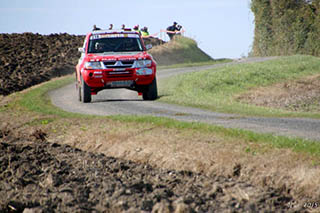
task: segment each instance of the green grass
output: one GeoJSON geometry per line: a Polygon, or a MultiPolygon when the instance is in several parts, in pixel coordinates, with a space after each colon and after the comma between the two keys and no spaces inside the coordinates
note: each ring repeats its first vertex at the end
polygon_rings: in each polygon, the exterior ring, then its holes
{"type": "MultiPolygon", "coordinates": [[[[118,115],[114,116],[105,116],[106,119],[127,123],[140,124],[138,123],[149,124],[155,126],[185,130],[199,131],[206,133],[212,133],[219,135],[227,140],[232,140],[237,141],[241,139],[247,142],[255,143],[264,145],[267,147],[278,149],[285,148],[289,148],[296,152],[301,152],[320,157],[320,145],[319,141],[313,141],[296,138],[291,138],[280,136],[274,136],[270,134],[266,134],[256,133],[249,131],[237,129],[233,129],[207,124],[195,122],[183,122],[168,118],[148,116],[137,116],[118,115]]],[[[55,119],[49,118],[32,120],[30,124],[39,124],[46,125],[52,122],[56,119],[63,118],[80,118],[94,119],[98,117],[98,116],[83,115],[75,113],[66,112],[52,105],[48,96],[48,92],[54,89],[59,88],[74,81],[74,77],[66,77],[59,80],[54,80],[46,83],[27,92],[22,93],[18,93],[19,98],[17,99],[15,103],[11,103],[12,106],[17,106],[21,107],[25,110],[27,110],[40,113],[42,115],[46,114],[51,115],[56,115],[55,119]]],[[[247,151],[251,150],[249,146],[247,151]]]]}
{"type": "Polygon", "coordinates": [[[68,76],[58,80],[54,80],[47,82],[40,86],[32,89],[30,91],[23,93],[24,94],[20,93],[17,95],[21,96],[20,101],[19,99],[18,105],[27,109],[31,111],[37,112],[43,114],[53,115],[57,115],[61,117],[83,117],[87,115],[82,115],[82,114],[66,112],[51,104],[51,101],[48,94],[47,93],[52,90],[57,89],[64,86],[74,82],[74,76],[68,76]]]}
{"type": "Polygon", "coordinates": [[[253,88],[267,86],[277,83],[300,78],[306,76],[320,73],[320,62],[319,58],[311,56],[299,56],[283,57],[269,61],[257,63],[234,65],[193,73],[189,73],[172,77],[159,82],[159,89],[161,98],[160,101],[182,105],[196,107],[224,113],[233,113],[242,115],[261,116],[290,116],[305,117],[320,118],[320,113],[298,113],[269,108],[254,106],[237,102],[234,97],[253,88]]]}
{"type": "MultiPolygon", "coordinates": [[[[150,54],[151,53],[158,63],[158,65],[168,65],[185,63],[189,64],[201,62],[207,62],[212,63],[214,60],[208,55],[198,47],[197,42],[193,39],[181,36],[177,36],[172,40],[162,45],[157,46],[150,50],[150,54]]],[[[182,65],[178,65],[179,68],[182,65]]],[[[175,67],[176,65],[172,66],[175,67]]]]}
{"type": "Polygon", "coordinates": [[[230,59],[214,59],[216,60],[211,60],[203,62],[186,63],[170,65],[168,66],[158,66],[157,69],[158,70],[170,69],[177,68],[189,67],[204,66],[217,64],[221,63],[225,63],[232,62],[232,60],[230,59]]]}
{"type": "Polygon", "coordinates": [[[178,51],[174,54],[177,56],[183,58],[185,63],[204,62],[211,61],[212,58],[200,49],[196,41],[190,38],[182,36],[178,36],[173,39],[173,40],[169,42],[172,49],[178,51]]]}

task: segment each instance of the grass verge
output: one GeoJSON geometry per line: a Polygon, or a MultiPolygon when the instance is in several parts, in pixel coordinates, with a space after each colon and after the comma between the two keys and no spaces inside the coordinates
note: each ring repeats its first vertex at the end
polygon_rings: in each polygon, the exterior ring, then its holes
{"type": "Polygon", "coordinates": [[[318,171],[320,160],[320,143],[315,141],[309,141],[296,138],[290,138],[265,134],[260,134],[237,129],[229,129],[207,124],[182,122],[167,118],[144,116],[125,116],[121,115],[104,117],[98,116],[83,115],[65,112],[51,104],[47,94],[53,89],[61,87],[73,81],[73,77],[66,77],[48,82],[24,92],[13,94],[9,103],[0,105],[0,120],[2,125],[0,133],[8,131],[3,131],[3,126],[6,122],[10,130],[20,131],[23,137],[29,138],[31,130],[40,129],[45,132],[49,141],[68,144],[88,151],[105,153],[110,156],[119,157],[150,164],[156,166],[170,169],[187,170],[204,173],[208,175],[232,175],[234,166],[241,164],[242,168],[241,172],[243,180],[249,180],[258,184],[267,176],[270,181],[269,186],[278,187],[284,183],[296,188],[297,194],[310,192],[311,196],[318,196],[313,187],[319,183],[312,183],[308,180],[314,180],[318,173],[314,169],[318,171]],[[301,167],[303,167],[304,177],[304,182],[298,182],[301,178],[301,167]]]}
{"type": "Polygon", "coordinates": [[[189,130],[198,131],[204,133],[212,133],[217,134],[226,138],[233,140],[240,139],[252,143],[258,143],[266,145],[270,148],[280,148],[278,149],[287,148],[292,149],[293,151],[306,153],[311,155],[320,157],[320,141],[316,141],[306,140],[299,138],[290,138],[282,136],[275,136],[271,134],[267,134],[255,133],[250,131],[238,129],[233,129],[201,123],[193,122],[192,123],[186,122],[177,121],[173,119],[168,118],[145,116],[129,116],[120,115],[116,116],[110,116],[112,119],[125,122],[144,123],[150,123],[154,125],[162,127],[179,129],[184,130],[189,130]]]}
{"type": "MultiPolygon", "coordinates": [[[[52,90],[60,88],[73,82],[74,82],[74,77],[72,76],[66,76],[68,77],[63,77],[58,79],[49,81],[27,91],[19,94],[17,95],[21,96],[20,100],[18,101],[18,105],[31,111],[49,115],[57,115],[61,117],[89,117],[86,115],[82,115],[82,114],[66,112],[51,104],[51,101],[49,97],[48,92],[52,91],[52,90]]],[[[95,117],[93,116],[88,116],[91,117],[95,117]]]]}
{"type": "Polygon", "coordinates": [[[162,45],[156,46],[149,51],[152,55],[159,65],[170,65],[186,63],[205,62],[212,61],[212,58],[199,48],[196,41],[190,38],[182,36],[176,36],[174,39],[162,45]]]}
{"type": "Polygon", "coordinates": [[[176,76],[160,81],[159,88],[161,98],[160,101],[182,105],[195,107],[212,110],[217,112],[232,113],[244,115],[259,116],[275,116],[320,118],[320,113],[303,112],[292,112],[278,109],[256,106],[238,102],[235,97],[242,93],[246,92],[253,88],[269,86],[278,83],[296,79],[320,73],[320,62],[318,58],[312,56],[308,56],[296,55],[298,56],[283,57],[273,60],[264,62],[248,64],[243,64],[208,70],[202,72],[190,73],[176,76]]]}
{"type": "Polygon", "coordinates": [[[214,59],[216,60],[211,60],[204,62],[187,63],[175,64],[166,66],[162,65],[158,66],[157,69],[161,71],[161,70],[168,69],[180,68],[187,67],[191,67],[204,66],[217,64],[221,63],[225,63],[232,62],[232,59],[214,59]]]}
{"type": "MultiPolygon", "coordinates": [[[[116,115],[114,116],[104,116],[109,119],[126,123],[138,123],[155,125],[159,127],[198,131],[206,133],[212,133],[220,135],[222,137],[226,137],[233,140],[242,139],[249,142],[262,143],[273,148],[289,148],[298,152],[302,152],[318,156],[320,156],[320,142],[305,140],[297,138],[290,138],[279,136],[273,136],[270,134],[255,133],[250,131],[226,128],[212,125],[194,122],[183,122],[168,118],[148,116],[134,116],[116,115]]],[[[51,102],[48,96],[48,92],[54,89],[59,88],[70,83],[75,79],[70,76],[59,79],[50,81],[22,93],[18,93],[19,98],[17,102],[11,103],[13,108],[19,106],[23,109],[27,109],[33,112],[40,113],[43,115],[55,115],[62,118],[81,118],[94,119],[100,116],[88,115],[84,115],[76,113],[72,113],[64,111],[57,107],[51,104],[51,102]]],[[[0,112],[5,111],[2,106],[0,112]]]]}

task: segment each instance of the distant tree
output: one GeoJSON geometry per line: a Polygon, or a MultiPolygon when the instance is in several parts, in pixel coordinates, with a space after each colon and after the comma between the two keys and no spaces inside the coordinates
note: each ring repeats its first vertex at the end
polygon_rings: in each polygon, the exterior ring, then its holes
{"type": "Polygon", "coordinates": [[[320,56],[320,0],[252,0],[251,5],[251,9],[255,16],[255,31],[253,47],[253,55],[288,55],[300,53],[301,54],[310,54],[320,56]]]}
{"type": "Polygon", "coordinates": [[[263,55],[267,55],[271,54],[272,49],[270,49],[273,38],[272,20],[271,1],[269,0],[254,0],[251,5],[251,9],[255,15],[255,30],[254,37],[253,52],[254,54],[263,55]]]}

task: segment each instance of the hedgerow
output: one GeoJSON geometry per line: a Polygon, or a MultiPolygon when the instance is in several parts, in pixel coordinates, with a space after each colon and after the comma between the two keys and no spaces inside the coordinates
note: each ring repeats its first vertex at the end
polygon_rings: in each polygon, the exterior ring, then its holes
{"type": "Polygon", "coordinates": [[[255,16],[255,24],[254,41],[252,50],[252,54],[256,56],[285,55],[304,54],[320,56],[320,0],[252,0],[251,5],[251,9],[255,16]]]}

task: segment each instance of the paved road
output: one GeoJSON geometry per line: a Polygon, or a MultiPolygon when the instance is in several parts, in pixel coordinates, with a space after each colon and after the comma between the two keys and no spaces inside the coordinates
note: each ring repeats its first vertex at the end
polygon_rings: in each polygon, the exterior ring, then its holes
{"type": "MultiPolygon", "coordinates": [[[[218,125],[230,128],[236,128],[249,130],[264,133],[272,133],[276,135],[282,135],[292,137],[299,137],[307,139],[311,139],[320,141],[320,120],[315,119],[295,118],[273,118],[247,117],[231,114],[216,113],[211,111],[162,103],[155,101],[143,101],[142,97],[138,96],[136,92],[124,89],[105,90],[93,97],[92,103],[86,104],[78,102],[74,83],[50,92],[50,96],[53,104],[61,108],[66,111],[97,115],[113,115],[117,114],[132,115],[147,115],[167,117],[183,121],[194,122],[201,122],[218,125]]],[[[273,59],[271,58],[251,58],[244,60],[240,60],[229,63],[198,67],[178,68],[174,69],[162,70],[156,75],[159,80],[170,76],[188,72],[193,72],[230,65],[241,63],[249,63],[263,61],[273,59]]]]}

